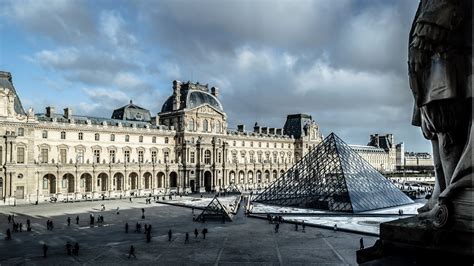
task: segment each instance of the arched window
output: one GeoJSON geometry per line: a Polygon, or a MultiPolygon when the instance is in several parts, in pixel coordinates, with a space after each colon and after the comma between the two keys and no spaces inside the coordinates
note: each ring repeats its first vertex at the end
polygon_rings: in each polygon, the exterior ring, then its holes
{"type": "Polygon", "coordinates": [[[139,136],[139,142],[142,143],[143,141],[143,136],[139,136]]]}
{"type": "Polygon", "coordinates": [[[210,150],[206,150],[204,154],[204,163],[207,164],[211,164],[211,152],[210,150]]]}
{"type": "Polygon", "coordinates": [[[152,143],[156,143],[156,136],[153,136],[152,139],[152,143]]]}
{"type": "Polygon", "coordinates": [[[95,141],[99,141],[100,140],[100,136],[99,133],[95,133],[94,138],[95,136],[95,141]]]}
{"type": "Polygon", "coordinates": [[[115,141],[115,136],[116,135],[112,134],[110,136],[110,141],[115,141]]]}
{"type": "Polygon", "coordinates": [[[44,130],[42,132],[42,137],[43,139],[47,139],[48,137],[48,131],[44,130]]]}
{"type": "Polygon", "coordinates": [[[125,142],[129,142],[130,138],[130,136],[129,135],[125,135],[125,142]]]}
{"type": "Polygon", "coordinates": [[[83,134],[84,133],[80,132],[78,134],[78,140],[83,140],[83,134]]]}
{"type": "Polygon", "coordinates": [[[195,124],[194,124],[195,122],[193,118],[191,118],[188,123],[188,129],[189,131],[193,131],[195,130],[194,128],[195,124]]]}
{"type": "Polygon", "coordinates": [[[66,133],[67,132],[63,131],[61,133],[61,139],[64,139],[62,140],[66,139],[66,133]]]}
{"type": "Polygon", "coordinates": [[[167,137],[165,137],[165,143],[166,145],[169,141],[169,138],[167,137]]]}
{"type": "Polygon", "coordinates": [[[205,132],[208,132],[208,122],[206,118],[203,122],[203,130],[201,131],[205,132]]]}

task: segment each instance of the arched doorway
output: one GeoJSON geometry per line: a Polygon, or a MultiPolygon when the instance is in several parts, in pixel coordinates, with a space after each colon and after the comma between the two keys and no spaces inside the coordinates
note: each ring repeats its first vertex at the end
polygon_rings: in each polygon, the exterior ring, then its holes
{"type": "Polygon", "coordinates": [[[99,174],[98,178],[100,185],[100,190],[103,192],[108,190],[108,175],[106,173],[102,173],[100,174],[99,174]]]}
{"type": "Polygon", "coordinates": [[[163,188],[164,186],[164,180],[165,174],[163,172],[159,172],[157,175],[157,180],[158,188],[163,188]]]}
{"type": "Polygon", "coordinates": [[[212,175],[210,171],[206,171],[204,174],[204,184],[206,192],[210,192],[212,187],[212,175]]]}
{"type": "Polygon", "coordinates": [[[264,182],[268,184],[270,181],[270,173],[267,169],[265,172],[265,178],[264,182]]]}
{"type": "Polygon", "coordinates": [[[124,180],[124,175],[121,173],[115,173],[114,175],[113,182],[114,180],[113,185],[115,186],[115,190],[118,191],[119,191],[123,190],[124,180]]]}
{"type": "Polygon", "coordinates": [[[92,192],[92,176],[88,173],[84,173],[83,175],[82,173],[80,180],[81,178],[81,186],[85,192],[92,192]]]}
{"type": "Polygon", "coordinates": [[[262,175],[261,171],[257,171],[256,176],[257,182],[259,185],[262,181],[262,175]]]}
{"type": "Polygon", "coordinates": [[[146,189],[151,189],[151,180],[152,174],[148,172],[147,171],[144,175],[145,190],[146,189]]]}
{"type": "Polygon", "coordinates": [[[138,174],[134,172],[133,172],[129,174],[129,182],[131,190],[135,190],[138,189],[138,174]]]}
{"type": "Polygon", "coordinates": [[[244,171],[240,170],[242,171],[239,171],[239,184],[244,184],[245,182],[245,175],[244,171]]]}
{"type": "Polygon", "coordinates": [[[277,171],[275,170],[273,170],[272,176],[273,174],[272,179],[271,181],[273,182],[276,181],[278,177],[277,176],[277,171]]]}
{"type": "Polygon", "coordinates": [[[56,192],[56,178],[54,175],[50,174],[46,174],[43,178],[43,189],[46,190],[47,190],[45,194],[55,194],[56,192]]]}
{"type": "Polygon", "coordinates": [[[177,186],[177,173],[175,172],[171,172],[169,176],[170,185],[168,185],[172,188],[176,188],[177,186]]]}
{"type": "Polygon", "coordinates": [[[235,184],[235,173],[234,171],[230,171],[229,176],[230,184],[235,184]]]}
{"type": "Polygon", "coordinates": [[[75,191],[74,180],[74,176],[72,174],[68,173],[64,175],[63,176],[63,181],[65,184],[65,186],[62,186],[67,188],[67,193],[74,193],[75,191]]]}
{"type": "Polygon", "coordinates": [[[248,185],[250,185],[254,183],[253,176],[253,171],[248,171],[248,185]]]}

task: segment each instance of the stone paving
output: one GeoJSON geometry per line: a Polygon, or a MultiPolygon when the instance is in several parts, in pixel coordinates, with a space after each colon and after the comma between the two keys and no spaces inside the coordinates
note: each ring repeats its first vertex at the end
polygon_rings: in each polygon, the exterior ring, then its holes
{"type": "MultiPolygon", "coordinates": [[[[358,248],[361,235],[317,228],[306,227],[306,232],[294,231],[294,225],[282,224],[278,233],[274,233],[274,227],[264,220],[244,217],[242,209],[233,221],[223,224],[219,222],[197,223],[192,221],[192,209],[159,204],[145,204],[145,199],[135,199],[133,203],[126,200],[73,203],[54,203],[32,206],[0,207],[0,265],[87,265],[99,263],[105,265],[137,264],[146,265],[186,265],[190,264],[215,265],[343,265],[356,265],[355,253],[358,248]],[[7,215],[15,211],[15,221],[25,224],[28,217],[31,221],[32,232],[13,233],[13,240],[4,240],[5,232],[8,227],[7,215]],[[152,224],[152,243],[146,243],[144,233],[133,233],[137,222],[143,224],[152,224]],[[67,256],[65,246],[67,240],[72,243],[79,242],[80,246],[79,256],[67,256]],[[88,226],[90,212],[103,215],[105,221],[102,226],[88,226]],[[204,240],[201,233],[198,238],[194,238],[193,232],[196,227],[200,232],[204,227],[210,231],[204,240]],[[137,258],[128,259],[128,248],[134,244],[137,258]],[[42,243],[46,243],[49,247],[47,259],[42,257],[42,243]],[[54,231],[46,230],[46,219],[54,220],[54,231]],[[184,244],[185,232],[190,232],[190,244],[184,244]],[[168,241],[167,233],[170,228],[173,232],[172,242],[168,241]],[[124,226],[127,221],[130,225],[129,234],[124,233],[124,226]],[[73,223],[68,228],[66,220],[69,215],[73,223]],[[107,210],[101,213],[100,206],[103,202],[106,206],[107,210]],[[145,219],[141,219],[141,208],[145,208],[145,219]],[[80,215],[80,223],[76,226],[74,218],[80,215]],[[120,215],[116,214],[116,207],[120,207],[120,215]]],[[[373,245],[376,237],[364,236],[365,247],[373,245]]]]}

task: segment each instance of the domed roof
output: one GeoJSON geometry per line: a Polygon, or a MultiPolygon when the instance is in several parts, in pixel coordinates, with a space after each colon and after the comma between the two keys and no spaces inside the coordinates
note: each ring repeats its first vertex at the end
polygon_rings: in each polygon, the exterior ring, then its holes
{"type": "MultiPolygon", "coordinates": [[[[208,104],[213,107],[221,111],[223,111],[222,105],[216,97],[209,93],[202,91],[194,90],[190,90],[187,94],[185,102],[181,101],[181,108],[191,109],[203,105],[208,104]]],[[[173,111],[173,96],[170,96],[165,102],[162,107],[161,112],[169,112],[173,111]]]]}

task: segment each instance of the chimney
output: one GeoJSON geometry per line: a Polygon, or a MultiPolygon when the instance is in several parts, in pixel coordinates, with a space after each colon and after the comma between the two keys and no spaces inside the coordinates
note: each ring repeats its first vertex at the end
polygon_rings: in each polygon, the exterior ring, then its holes
{"type": "Polygon", "coordinates": [[[215,87],[212,87],[211,90],[211,94],[216,97],[220,96],[219,95],[219,88],[215,87]]]}
{"type": "Polygon", "coordinates": [[[257,133],[261,133],[260,128],[260,127],[257,122],[256,122],[254,126],[254,132],[257,133]]]}
{"type": "Polygon", "coordinates": [[[277,128],[276,131],[276,135],[283,135],[283,132],[282,128],[277,128]]]}
{"type": "Polygon", "coordinates": [[[245,125],[237,125],[237,131],[240,132],[245,132],[245,125]]]}
{"type": "Polygon", "coordinates": [[[55,108],[51,106],[47,106],[49,107],[46,107],[46,116],[52,118],[50,117],[54,116],[55,108]]]}
{"type": "Polygon", "coordinates": [[[268,127],[262,127],[261,129],[261,133],[264,134],[268,134],[268,127]]]}
{"type": "Polygon", "coordinates": [[[274,135],[275,133],[275,128],[269,128],[269,133],[270,135],[274,135]]]}
{"type": "Polygon", "coordinates": [[[67,120],[68,119],[72,118],[73,111],[72,113],[72,108],[67,107],[67,108],[64,109],[64,116],[67,120]]]}
{"type": "Polygon", "coordinates": [[[173,110],[178,110],[180,109],[181,97],[181,82],[177,80],[174,80],[173,83],[173,97],[174,95],[173,104],[173,110]]]}

